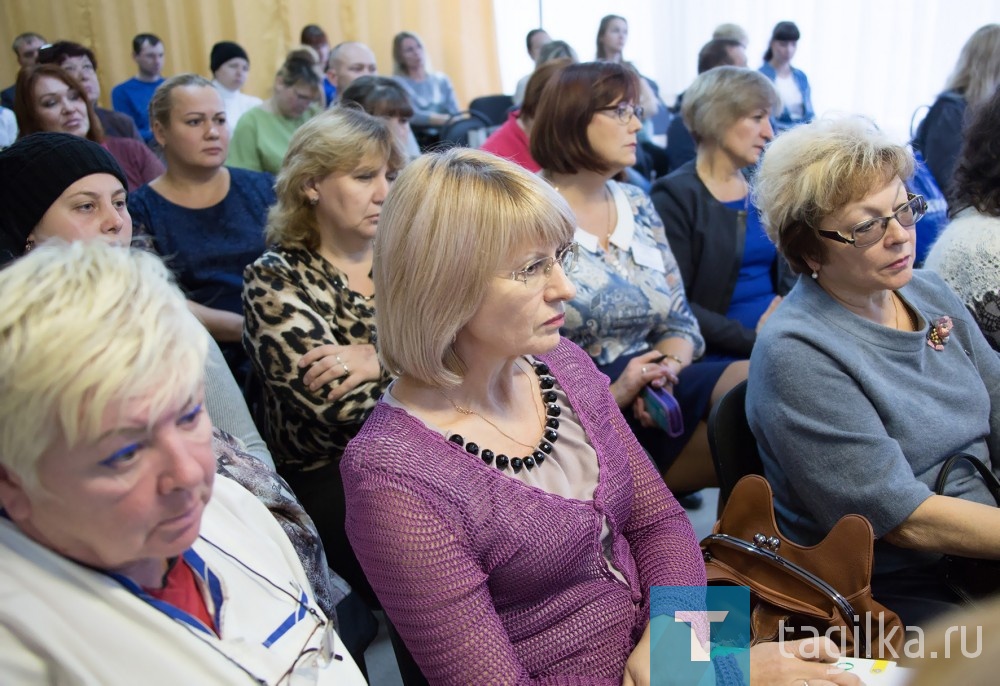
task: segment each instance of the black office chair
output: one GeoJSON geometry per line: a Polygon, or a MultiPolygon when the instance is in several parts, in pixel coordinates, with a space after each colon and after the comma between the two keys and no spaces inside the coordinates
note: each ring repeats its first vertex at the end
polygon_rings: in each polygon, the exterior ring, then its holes
{"type": "Polygon", "coordinates": [[[507,119],[508,113],[514,104],[512,96],[508,95],[491,95],[474,98],[470,103],[469,110],[478,114],[487,120],[491,126],[499,126],[505,123],[507,119]]]}
{"type": "Polygon", "coordinates": [[[732,389],[716,403],[710,412],[707,423],[709,444],[717,476],[720,491],[719,498],[719,506],[720,512],[737,482],[744,476],[751,474],[763,474],[763,468],[755,438],[750,428],[746,415],[745,406],[747,382],[743,381],[732,389]]]}
{"type": "Polygon", "coordinates": [[[444,150],[454,147],[477,147],[485,140],[487,133],[491,126],[489,121],[481,114],[471,110],[454,115],[442,128],[439,135],[440,142],[433,146],[432,150],[444,150]]]}
{"type": "Polygon", "coordinates": [[[385,614],[384,619],[397,664],[400,673],[403,686],[429,686],[428,681],[423,675],[411,654],[389,618],[385,614]]]}

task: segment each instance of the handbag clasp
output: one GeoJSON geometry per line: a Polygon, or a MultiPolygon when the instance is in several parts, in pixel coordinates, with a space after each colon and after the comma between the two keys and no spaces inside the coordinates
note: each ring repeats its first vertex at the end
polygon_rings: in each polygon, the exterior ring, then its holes
{"type": "Polygon", "coordinates": [[[766,549],[776,553],[778,551],[781,542],[779,538],[773,536],[769,537],[761,533],[756,533],[753,537],[753,542],[757,547],[766,549]]]}

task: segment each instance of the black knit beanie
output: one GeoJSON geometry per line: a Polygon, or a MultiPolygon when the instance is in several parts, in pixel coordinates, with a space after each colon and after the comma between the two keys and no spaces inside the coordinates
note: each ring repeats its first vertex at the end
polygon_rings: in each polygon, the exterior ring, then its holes
{"type": "Polygon", "coordinates": [[[98,173],[108,173],[119,179],[124,187],[129,187],[124,172],[111,154],[98,144],[76,135],[53,132],[43,132],[25,136],[0,153],[0,265],[24,254],[26,239],[49,208],[67,188],[81,178],[98,173]]]}
{"type": "Polygon", "coordinates": [[[244,49],[237,43],[228,41],[223,41],[215,44],[212,48],[210,58],[210,70],[213,74],[220,67],[228,61],[235,58],[243,58],[249,62],[248,56],[244,49]]]}

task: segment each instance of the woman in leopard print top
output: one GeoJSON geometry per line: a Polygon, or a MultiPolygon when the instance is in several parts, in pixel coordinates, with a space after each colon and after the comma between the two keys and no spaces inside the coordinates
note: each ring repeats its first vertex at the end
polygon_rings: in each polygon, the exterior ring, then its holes
{"type": "Polygon", "coordinates": [[[375,350],[374,289],[371,277],[373,239],[383,201],[404,158],[385,122],[354,109],[334,108],[304,125],[294,135],[277,180],[278,201],[269,214],[266,238],[273,247],[246,269],[243,298],[245,317],[243,341],[258,376],[263,380],[267,438],[280,474],[286,478],[318,526],[331,566],[365,596],[372,597],[344,534],[344,498],[339,472],[340,456],[381,395],[391,376],[380,366],[375,350]]]}

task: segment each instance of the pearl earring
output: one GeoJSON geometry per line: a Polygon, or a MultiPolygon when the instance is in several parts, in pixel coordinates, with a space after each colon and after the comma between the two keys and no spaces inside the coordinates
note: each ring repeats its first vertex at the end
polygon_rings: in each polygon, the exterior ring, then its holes
{"type": "Polygon", "coordinates": [[[811,274],[812,279],[818,279],[818,272],[814,270],[811,274]]]}

